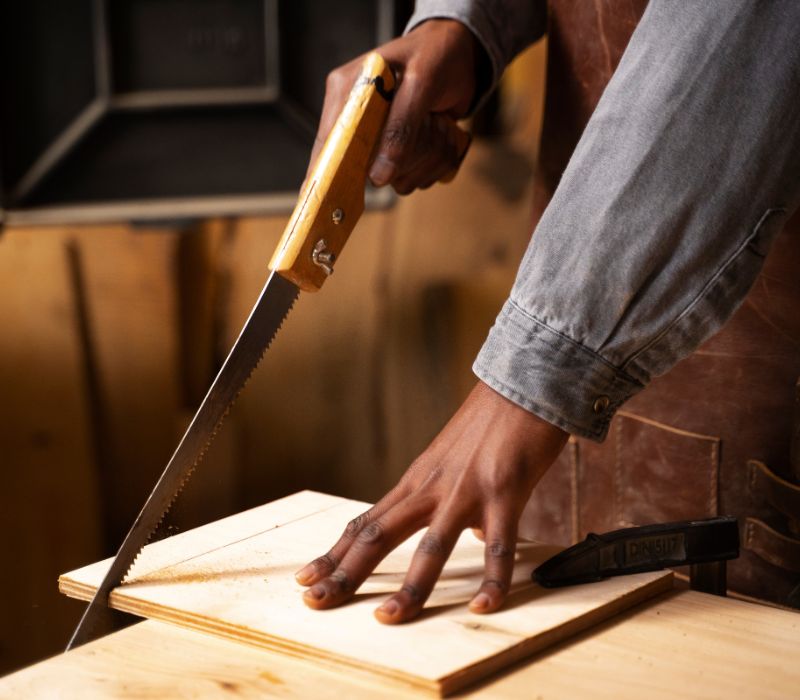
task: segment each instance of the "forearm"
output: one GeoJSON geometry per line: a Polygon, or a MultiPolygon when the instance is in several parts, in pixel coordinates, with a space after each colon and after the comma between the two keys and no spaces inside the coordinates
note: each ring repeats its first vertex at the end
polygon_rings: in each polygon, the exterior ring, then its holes
{"type": "Polygon", "coordinates": [[[676,5],[654,0],[649,5],[538,226],[509,299],[476,362],[476,374],[507,397],[567,431],[594,439],[603,439],[614,410],[656,376],[666,371],[722,326],[744,298],[756,276],[774,234],[797,201],[800,164],[800,48],[794,30],[800,21],[800,3],[699,2],[676,5]]]}

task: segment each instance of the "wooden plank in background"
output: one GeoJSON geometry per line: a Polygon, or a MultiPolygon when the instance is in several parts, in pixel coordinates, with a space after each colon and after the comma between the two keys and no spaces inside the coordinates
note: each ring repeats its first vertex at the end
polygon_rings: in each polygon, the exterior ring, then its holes
{"type": "MultiPolygon", "coordinates": [[[[396,685],[439,693],[450,693],[567,636],[571,635],[671,586],[672,572],[657,572],[614,578],[592,585],[546,590],[530,582],[530,570],[557,550],[543,545],[521,545],[508,601],[502,610],[488,617],[469,612],[466,605],[480,585],[484,566],[483,544],[467,531],[462,535],[420,620],[402,626],[382,626],[371,614],[378,602],[400,586],[420,535],[408,540],[384,560],[349,605],[322,612],[307,609],[301,601],[302,587],[295,583],[292,573],[330,546],[331,535],[368,506],[362,502],[306,491],[150,545],[138,559],[127,583],[111,592],[111,606],[131,613],[170,621],[330,665],[396,685]]],[[[110,562],[104,561],[62,576],[58,582],[64,594],[89,600],[110,562]]]]}
{"type": "Polygon", "coordinates": [[[99,413],[103,423],[97,426],[103,476],[106,543],[110,550],[118,546],[177,442],[181,394],[178,328],[177,286],[174,278],[177,264],[178,233],[167,230],[134,230],[122,225],[83,229],[76,234],[87,307],[88,325],[97,378],[99,413]]]}
{"type": "MultiPolygon", "coordinates": [[[[234,221],[215,219],[184,229],[180,232],[176,251],[177,267],[179,359],[178,363],[181,412],[178,418],[172,450],[177,445],[178,437],[184,433],[230,349],[226,339],[220,339],[223,326],[223,300],[229,282],[222,261],[235,230],[234,221]]],[[[198,526],[242,510],[239,448],[240,436],[236,417],[229,414],[199,465],[165,518],[166,532],[174,532],[198,526]]]]}
{"type": "Polygon", "coordinates": [[[0,673],[63,648],[81,612],[56,595],[50,579],[58,570],[95,559],[101,552],[99,494],[86,389],[83,348],[67,250],[68,235],[57,229],[6,230],[0,240],[0,466],[3,476],[0,517],[2,575],[0,581],[0,673]]]}

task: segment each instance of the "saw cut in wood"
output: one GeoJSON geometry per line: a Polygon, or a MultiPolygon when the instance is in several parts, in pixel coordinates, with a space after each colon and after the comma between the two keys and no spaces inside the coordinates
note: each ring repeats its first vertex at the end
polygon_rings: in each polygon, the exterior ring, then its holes
{"type": "MultiPolygon", "coordinates": [[[[420,618],[400,626],[384,626],[374,619],[372,610],[400,587],[420,535],[410,538],[383,561],[348,605],[325,611],[312,611],[301,602],[304,588],[295,582],[293,573],[308,561],[326,550],[342,526],[369,506],[364,503],[305,490],[288,497],[146,546],[125,583],[111,591],[111,607],[148,618],[159,619],[322,663],[346,673],[365,674],[389,683],[444,696],[673,586],[671,572],[651,572],[559,589],[545,589],[530,581],[531,570],[558,551],[559,547],[521,543],[508,600],[500,611],[489,615],[472,614],[466,606],[482,581],[485,545],[465,530],[420,618]]],[[[105,560],[60,576],[59,587],[67,596],[90,600],[110,563],[105,560]]]]}

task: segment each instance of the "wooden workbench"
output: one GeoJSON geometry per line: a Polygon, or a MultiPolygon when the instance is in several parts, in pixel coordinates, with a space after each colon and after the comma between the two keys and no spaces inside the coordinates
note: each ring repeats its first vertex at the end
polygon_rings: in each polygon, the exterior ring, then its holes
{"type": "MultiPolygon", "coordinates": [[[[547,651],[455,697],[529,698],[748,698],[797,698],[800,693],[800,614],[690,591],[673,590],[547,651]]],[[[0,698],[165,698],[170,697],[391,698],[421,697],[413,693],[377,686],[368,680],[331,671],[281,655],[155,621],[145,621],[78,649],[0,679],[0,698]]]]}

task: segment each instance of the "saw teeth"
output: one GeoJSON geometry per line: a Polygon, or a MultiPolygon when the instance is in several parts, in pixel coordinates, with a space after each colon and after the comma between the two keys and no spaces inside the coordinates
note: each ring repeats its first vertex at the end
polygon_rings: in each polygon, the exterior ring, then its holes
{"type": "Polygon", "coordinates": [[[260,355],[240,387],[228,405],[213,429],[203,447],[198,454],[193,464],[187,471],[170,501],[153,529],[146,539],[144,544],[134,557],[122,578],[119,584],[129,583],[128,578],[145,547],[149,544],[153,534],[157,532],[167,514],[201,461],[204,457],[226,418],[229,414],[233,405],[238,399],[242,391],[263,359],[266,352],[284,323],[286,318],[294,305],[294,301],[292,301],[281,321],[264,347],[260,355]]]}

